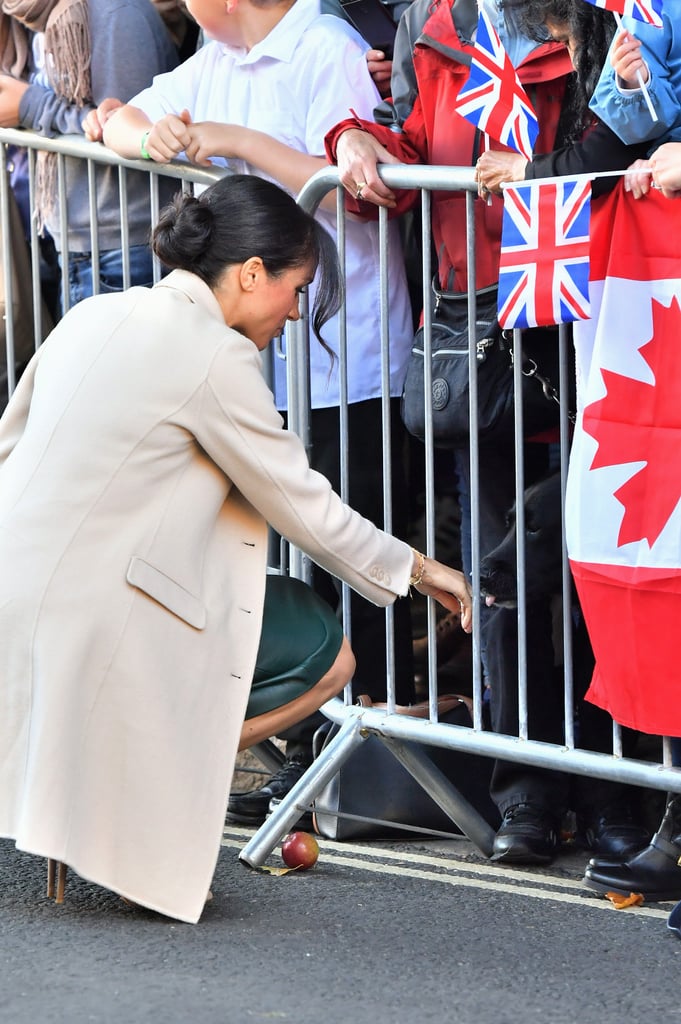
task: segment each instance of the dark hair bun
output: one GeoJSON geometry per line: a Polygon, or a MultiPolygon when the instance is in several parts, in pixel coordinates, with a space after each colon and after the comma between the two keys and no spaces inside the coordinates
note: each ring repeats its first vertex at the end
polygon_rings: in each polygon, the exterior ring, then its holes
{"type": "Polygon", "coordinates": [[[178,193],[170,204],[162,211],[157,225],[153,233],[152,242],[154,251],[163,264],[171,269],[184,268],[201,262],[201,257],[210,247],[213,235],[215,218],[212,208],[195,197],[178,193]]]}

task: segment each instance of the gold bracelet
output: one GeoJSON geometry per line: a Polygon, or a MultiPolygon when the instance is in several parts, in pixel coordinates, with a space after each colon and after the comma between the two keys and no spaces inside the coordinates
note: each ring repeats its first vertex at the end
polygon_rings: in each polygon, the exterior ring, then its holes
{"type": "Polygon", "coordinates": [[[419,560],[419,566],[417,572],[410,577],[409,582],[409,587],[416,587],[422,583],[425,570],[425,563],[426,559],[424,554],[412,548],[413,553],[419,560]]]}

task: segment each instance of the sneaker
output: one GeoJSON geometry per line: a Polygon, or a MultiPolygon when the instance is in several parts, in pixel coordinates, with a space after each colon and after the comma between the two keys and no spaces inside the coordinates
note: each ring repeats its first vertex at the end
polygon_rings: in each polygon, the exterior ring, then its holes
{"type": "Polygon", "coordinates": [[[310,765],[311,761],[299,753],[287,759],[263,787],[243,793],[232,793],[229,799],[226,820],[233,823],[260,825],[266,820],[271,798],[280,799],[288,793],[310,765]]]}
{"type": "Polygon", "coordinates": [[[559,830],[554,816],[541,808],[528,803],[520,803],[507,808],[502,823],[495,837],[491,859],[493,862],[512,863],[546,864],[552,861],[559,846],[559,830]]]}

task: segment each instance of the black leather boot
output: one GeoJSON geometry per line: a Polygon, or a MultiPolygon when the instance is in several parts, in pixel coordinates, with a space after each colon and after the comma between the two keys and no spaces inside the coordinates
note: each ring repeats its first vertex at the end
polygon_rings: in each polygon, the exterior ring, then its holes
{"type": "Polygon", "coordinates": [[[584,880],[587,887],[604,893],[611,891],[627,895],[632,892],[641,893],[647,901],[651,902],[681,899],[681,867],[679,863],[681,856],[681,795],[674,795],[669,798],[661,824],[648,846],[627,861],[619,864],[598,859],[592,859],[586,869],[584,880]]]}
{"type": "Polygon", "coordinates": [[[601,863],[611,863],[620,864],[630,860],[649,845],[652,837],[649,829],[645,828],[637,818],[630,803],[624,799],[594,809],[589,813],[577,814],[577,825],[576,842],[592,851],[594,859],[601,863]]]}

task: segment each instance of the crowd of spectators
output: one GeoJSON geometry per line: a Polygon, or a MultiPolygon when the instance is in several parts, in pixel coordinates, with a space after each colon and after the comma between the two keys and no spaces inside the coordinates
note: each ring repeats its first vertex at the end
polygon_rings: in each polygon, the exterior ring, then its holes
{"type": "MultiPolygon", "coordinates": [[[[666,0],[662,30],[625,19],[620,29],[611,13],[582,0],[482,0],[539,116],[539,135],[531,161],[490,140],[452,109],[467,75],[479,17],[476,0],[415,0],[401,13],[391,64],[347,23],[335,1],[295,0],[132,0],[108,4],[107,0],[15,0],[0,5],[0,123],[54,134],[81,132],[127,158],[211,164],[270,179],[294,195],[329,160],[337,163],[347,194],[347,269],[348,467],[341,470],[340,361],[329,364],[321,345],[312,347],[311,462],[360,512],[378,526],[385,526],[381,480],[384,457],[376,205],[390,209],[390,370],[391,530],[407,538],[410,481],[405,472],[406,439],[399,415],[399,400],[414,324],[399,225],[416,201],[415,193],[389,189],[378,174],[379,163],[444,164],[477,168],[475,291],[495,285],[498,275],[503,183],[565,174],[610,172],[635,167],[625,186],[642,199],[652,186],[671,199],[681,196],[681,10],[678,0],[666,0]]],[[[655,894],[660,871],[666,898],[681,897],[681,798],[670,797],[663,823],[651,841],[635,794],[620,784],[590,780],[587,785],[556,771],[501,760],[495,764],[491,793],[501,815],[492,858],[501,863],[549,863],[559,848],[562,822],[568,810],[577,813],[578,835],[601,860],[589,870],[593,878],[655,894]]],[[[43,238],[53,238],[62,273],[68,273],[68,304],[75,304],[94,291],[87,187],[81,162],[67,159],[68,230],[63,230],[56,205],[56,161],[43,156],[39,166],[37,204],[43,238]]],[[[543,599],[527,607],[527,683],[530,738],[561,744],[563,736],[563,691],[553,685],[555,654],[551,608],[543,599]]],[[[517,616],[508,608],[482,610],[482,667],[495,732],[519,735],[517,616]]],[[[436,266],[435,293],[467,292],[466,196],[434,193],[431,224],[436,266]]],[[[515,492],[513,436],[480,448],[480,542],[482,555],[501,540],[515,492]]],[[[234,821],[257,824],[303,774],[312,758],[313,716],[286,733],[287,757],[282,769],[257,790],[231,796],[228,813],[234,821]]],[[[384,612],[352,596],[352,643],[357,662],[352,692],[383,699],[387,669],[384,612]]],[[[123,288],[116,169],[104,166],[97,169],[97,219],[100,235],[99,292],[123,288]]],[[[131,171],[127,180],[132,285],[153,283],[145,176],[131,171]]],[[[393,614],[397,701],[408,705],[415,697],[410,604],[399,601],[393,614]]],[[[437,465],[459,496],[463,566],[471,569],[470,459],[463,447],[437,465]]],[[[523,452],[526,482],[544,477],[556,458],[556,440],[527,436],[523,452]]],[[[609,750],[611,719],[575,694],[590,749],[609,750]]],[[[524,346],[531,357],[557,344],[557,331],[550,328],[527,331],[524,346]]],[[[279,345],[274,384],[277,406],[286,414],[286,351],[279,345]]],[[[318,570],[313,585],[335,609],[342,601],[337,581],[318,570]]],[[[344,331],[336,316],[326,327],[325,342],[338,354],[344,331]]],[[[335,209],[323,205],[316,217],[335,238],[335,209]]],[[[616,186],[615,176],[594,179],[594,198],[616,186]]]]}

